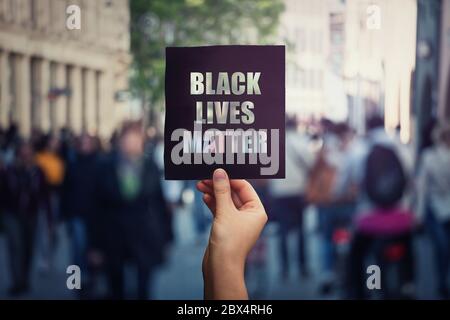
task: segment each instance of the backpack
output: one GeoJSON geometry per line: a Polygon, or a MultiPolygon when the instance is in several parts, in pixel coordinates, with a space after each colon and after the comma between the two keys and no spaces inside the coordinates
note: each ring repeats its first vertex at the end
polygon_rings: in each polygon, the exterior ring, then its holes
{"type": "Polygon", "coordinates": [[[336,168],[332,165],[328,164],[325,158],[325,154],[322,150],[318,156],[315,163],[310,172],[307,186],[306,191],[306,198],[308,202],[313,204],[320,205],[325,205],[330,204],[333,200],[333,192],[337,176],[336,168]]]}
{"type": "Polygon", "coordinates": [[[364,185],[366,193],[369,199],[377,205],[381,207],[389,207],[394,205],[401,199],[406,188],[407,181],[405,172],[398,156],[390,147],[379,145],[374,145],[368,155],[366,163],[364,185]]]}

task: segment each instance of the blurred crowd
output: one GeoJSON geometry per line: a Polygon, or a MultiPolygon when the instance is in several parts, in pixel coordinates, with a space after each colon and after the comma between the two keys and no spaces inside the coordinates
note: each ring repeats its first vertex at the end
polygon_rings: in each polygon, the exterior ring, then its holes
{"type": "Polygon", "coordinates": [[[30,290],[30,275],[34,252],[37,248],[40,256],[39,267],[45,271],[52,268],[54,252],[58,244],[57,227],[63,223],[69,233],[72,261],[82,269],[83,280],[80,298],[94,298],[96,276],[101,273],[106,275],[108,286],[107,297],[117,299],[125,298],[124,269],[128,263],[134,265],[137,278],[136,298],[149,299],[153,270],[164,261],[165,249],[172,239],[171,218],[171,204],[164,198],[161,181],[163,171],[156,161],[157,139],[146,140],[140,124],[131,122],[124,124],[120,131],[116,132],[108,143],[104,143],[97,137],[86,134],[75,136],[64,128],[57,134],[45,134],[35,131],[29,140],[19,138],[17,128],[13,124],[7,131],[1,131],[0,196],[2,228],[7,239],[11,285],[9,295],[18,296],[30,290]],[[43,227],[38,228],[43,220],[43,227]]]}
{"type": "MultiPolygon", "coordinates": [[[[278,224],[280,267],[282,278],[288,279],[292,265],[297,265],[299,274],[305,279],[311,276],[310,263],[307,250],[309,238],[305,230],[305,214],[311,207],[315,210],[320,241],[319,249],[320,271],[314,270],[315,276],[319,275],[319,292],[322,297],[335,293],[338,297],[352,299],[388,299],[397,298],[412,299],[417,297],[417,278],[416,261],[421,258],[414,243],[418,236],[426,236],[431,240],[436,270],[430,270],[438,285],[437,290],[441,298],[449,299],[448,275],[449,271],[450,217],[450,125],[443,123],[431,123],[423,138],[424,148],[417,153],[411,144],[402,143],[398,132],[386,132],[383,117],[374,115],[367,119],[365,135],[359,135],[345,123],[336,123],[325,118],[314,124],[300,125],[295,118],[288,118],[286,124],[286,180],[258,180],[255,186],[268,209],[270,222],[278,224]],[[367,267],[373,265],[381,269],[380,277],[374,279],[372,284],[366,280],[373,270],[367,267]],[[297,236],[295,255],[289,249],[288,240],[291,232],[297,236]]],[[[264,246],[262,239],[255,250],[255,265],[261,264],[260,248],[264,246]]]]}
{"type": "MultiPolygon", "coordinates": [[[[286,118],[286,180],[251,180],[269,214],[270,224],[277,226],[279,264],[282,278],[288,279],[291,265],[297,265],[301,278],[311,277],[307,245],[309,240],[305,228],[305,212],[312,207],[318,217],[317,230],[320,235],[320,292],[325,295],[335,291],[345,298],[372,298],[373,292],[367,290],[366,267],[371,264],[379,265],[382,271],[382,298],[414,298],[416,294],[416,275],[414,267],[417,256],[412,244],[417,234],[426,234],[433,243],[438,290],[442,298],[449,298],[448,276],[450,257],[450,125],[437,123],[430,127],[427,146],[417,156],[411,145],[401,143],[397,133],[386,133],[383,119],[374,116],[367,120],[365,135],[359,135],[345,123],[337,123],[324,119],[317,123],[299,124],[295,118],[286,118]],[[294,258],[288,244],[290,232],[297,236],[294,258]]],[[[83,274],[80,298],[126,298],[125,267],[131,265],[137,278],[135,297],[142,299],[151,298],[154,272],[167,258],[167,249],[173,241],[172,218],[176,209],[185,202],[189,202],[196,231],[199,237],[207,233],[210,220],[200,194],[194,191],[195,181],[164,181],[163,176],[163,138],[143,130],[140,122],[126,122],[107,142],[86,133],[76,136],[70,130],[62,129],[57,134],[34,131],[29,140],[22,140],[15,125],[0,131],[0,231],[4,234],[8,248],[10,296],[19,296],[30,290],[30,273],[34,259],[41,270],[51,270],[59,240],[57,230],[62,224],[69,234],[71,261],[80,267],[83,274]],[[106,278],[107,288],[102,297],[98,292],[99,276],[106,278]]],[[[267,236],[264,232],[248,259],[246,274],[260,275],[253,297],[265,290],[264,269],[268,259],[267,236]]]]}

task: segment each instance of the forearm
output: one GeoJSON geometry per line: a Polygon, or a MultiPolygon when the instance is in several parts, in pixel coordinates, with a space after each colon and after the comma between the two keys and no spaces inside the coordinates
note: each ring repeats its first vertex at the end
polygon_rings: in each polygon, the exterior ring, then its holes
{"type": "Polygon", "coordinates": [[[204,294],[205,292],[205,299],[212,300],[244,300],[248,299],[248,295],[245,283],[244,272],[245,262],[233,260],[230,256],[207,252],[208,255],[204,271],[205,285],[204,294]]]}

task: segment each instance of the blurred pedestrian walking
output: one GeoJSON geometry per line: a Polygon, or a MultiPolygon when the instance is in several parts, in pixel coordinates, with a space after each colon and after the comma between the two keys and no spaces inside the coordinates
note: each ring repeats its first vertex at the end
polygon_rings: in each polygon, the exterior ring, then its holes
{"type": "Polygon", "coordinates": [[[89,268],[87,257],[92,240],[96,233],[95,224],[96,197],[95,193],[97,162],[97,151],[98,147],[93,137],[87,134],[82,134],[77,141],[76,152],[72,151],[72,146],[66,146],[66,152],[73,154],[68,160],[66,168],[66,172],[62,188],[61,201],[61,215],[65,222],[66,222],[71,243],[72,263],[79,266],[83,274],[82,297],[89,296],[91,286],[89,268]]]}
{"type": "Polygon", "coordinates": [[[41,224],[42,229],[38,231],[49,239],[43,239],[39,246],[42,255],[39,263],[39,268],[44,272],[49,272],[53,266],[55,253],[57,248],[58,240],[57,228],[60,217],[60,194],[65,172],[65,164],[63,159],[60,154],[60,142],[58,138],[52,134],[45,134],[37,142],[35,159],[36,163],[44,174],[45,179],[49,189],[49,193],[52,216],[51,215],[53,229],[49,230],[45,230],[45,225],[41,224]]]}
{"type": "Polygon", "coordinates": [[[105,253],[108,278],[111,298],[118,299],[125,299],[124,272],[125,265],[129,262],[136,267],[137,281],[138,285],[137,294],[138,299],[148,299],[151,295],[152,276],[156,267],[163,262],[164,255],[166,246],[171,238],[170,224],[166,221],[170,218],[166,203],[163,197],[158,169],[153,159],[145,156],[144,151],[144,137],[140,125],[135,123],[129,123],[124,125],[118,139],[118,149],[100,161],[97,174],[96,194],[98,203],[97,218],[100,223],[96,230],[101,233],[100,243],[105,253]]]}
{"type": "Polygon", "coordinates": [[[308,141],[307,137],[297,131],[297,123],[295,118],[288,118],[286,122],[286,178],[282,180],[270,180],[269,187],[270,194],[273,200],[272,205],[272,209],[274,213],[273,217],[279,224],[281,264],[281,272],[284,279],[289,278],[289,265],[288,234],[295,228],[298,233],[297,247],[298,257],[298,264],[299,271],[304,277],[308,276],[308,269],[307,269],[305,236],[303,228],[303,213],[306,206],[305,197],[305,192],[308,174],[313,162],[313,156],[308,147],[308,141]]]}
{"type": "Polygon", "coordinates": [[[450,289],[448,284],[450,268],[450,124],[439,124],[434,130],[433,135],[434,144],[425,150],[421,157],[418,177],[419,211],[419,216],[424,220],[433,244],[435,257],[438,273],[438,290],[442,298],[450,299],[450,289]]]}
{"type": "Polygon", "coordinates": [[[329,294],[336,286],[336,246],[334,240],[334,233],[340,229],[345,230],[349,228],[355,208],[354,201],[356,191],[354,184],[341,184],[349,147],[351,134],[350,129],[344,124],[337,124],[325,119],[322,122],[322,136],[323,144],[317,155],[316,160],[311,170],[307,188],[307,197],[308,201],[316,206],[319,219],[319,225],[322,236],[321,257],[321,282],[319,290],[321,294],[329,294]]]}
{"type": "Polygon", "coordinates": [[[1,193],[2,193],[2,203],[4,200],[4,215],[3,219],[8,247],[10,265],[11,279],[12,283],[8,293],[12,295],[17,295],[25,293],[30,289],[30,280],[35,242],[37,222],[38,216],[40,209],[44,209],[47,216],[47,222],[51,224],[51,207],[49,201],[49,190],[43,173],[35,163],[33,151],[31,144],[24,142],[17,144],[15,159],[14,163],[10,164],[4,174],[1,193]]]}
{"type": "Polygon", "coordinates": [[[382,288],[381,293],[384,298],[411,298],[415,296],[414,269],[414,259],[412,247],[412,239],[415,226],[414,214],[404,200],[410,189],[411,159],[407,149],[403,147],[395,137],[390,137],[384,129],[384,121],[379,117],[375,116],[368,119],[364,150],[352,159],[357,162],[348,161],[353,166],[348,172],[355,182],[359,186],[358,209],[354,222],[355,232],[350,250],[349,267],[348,271],[349,297],[361,299],[367,298],[367,294],[364,281],[365,267],[368,258],[371,254],[375,256],[376,264],[382,268],[382,288]],[[387,281],[391,264],[396,266],[396,282],[387,281]]]}

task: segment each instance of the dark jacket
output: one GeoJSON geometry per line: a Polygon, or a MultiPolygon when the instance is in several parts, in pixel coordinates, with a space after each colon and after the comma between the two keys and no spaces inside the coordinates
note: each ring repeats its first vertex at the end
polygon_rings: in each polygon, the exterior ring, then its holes
{"type": "Polygon", "coordinates": [[[155,265],[161,263],[163,259],[164,248],[172,238],[171,217],[163,196],[158,170],[153,160],[147,157],[143,159],[141,174],[141,187],[137,196],[132,200],[125,199],[120,190],[118,174],[119,158],[118,153],[113,153],[98,161],[96,192],[97,202],[97,223],[99,232],[98,243],[105,252],[107,257],[114,259],[121,256],[125,256],[143,265],[155,265]]]}
{"type": "Polygon", "coordinates": [[[82,155],[84,154],[76,154],[67,164],[66,172],[62,188],[61,201],[61,211],[63,218],[68,219],[75,217],[83,218],[86,221],[90,219],[95,212],[95,201],[96,197],[95,193],[96,173],[97,168],[96,163],[96,154],[82,155]]]}
{"type": "Polygon", "coordinates": [[[28,168],[16,165],[12,165],[4,171],[2,193],[2,198],[4,209],[7,212],[25,218],[36,218],[39,212],[39,209],[44,209],[48,216],[51,217],[49,198],[49,188],[45,181],[44,173],[36,166],[32,166],[28,168]]]}

